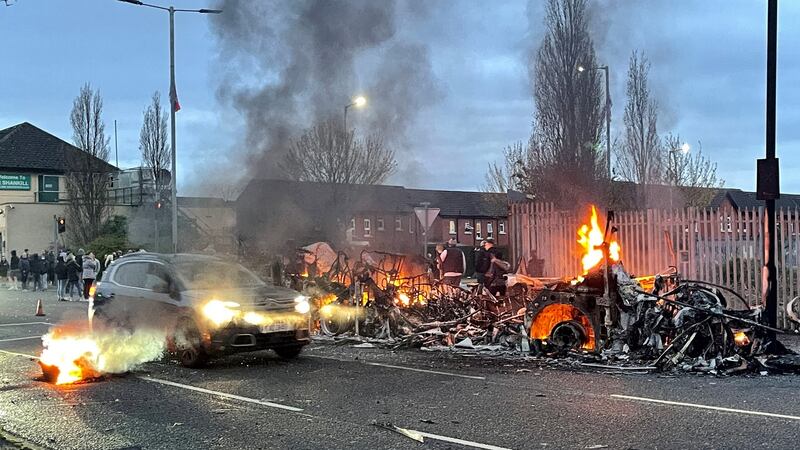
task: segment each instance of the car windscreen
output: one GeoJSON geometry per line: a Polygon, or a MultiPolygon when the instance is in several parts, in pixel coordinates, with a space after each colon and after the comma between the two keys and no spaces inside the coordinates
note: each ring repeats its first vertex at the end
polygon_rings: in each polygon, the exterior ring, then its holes
{"type": "Polygon", "coordinates": [[[195,290],[212,289],[229,289],[246,287],[263,286],[264,284],[257,276],[243,267],[237,264],[214,261],[194,261],[177,263],[174,267],[183,280],[187,283],[189,289],[195,290]]]}

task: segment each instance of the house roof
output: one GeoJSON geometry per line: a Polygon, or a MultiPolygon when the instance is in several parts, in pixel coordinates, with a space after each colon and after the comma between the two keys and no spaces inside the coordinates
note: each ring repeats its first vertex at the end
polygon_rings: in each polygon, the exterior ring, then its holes
{"type": "MultiPolygon", "coordinates": [[[[23,122],[0,131],[0,170],[15,171],[26,171],[62,174],[66,172],[66,166],[68,158],[79,155],[81,150],[65,141],[27,122],[23,122]]],[[[96,159],[104,165],[108,171],[117,171],[116,167],[104,161],[96,159]]]]}
{"type": "Polygon", "coordinates": [[[440,208],[440,216],[502,217],[508,214],[506,194],[477,192],[407,189],[401,186],[381,185],[348,185],[268,179],[253,179],[238,198],[237,203],[263,202],[264,204],[277,201],[296,204],[307,210],[322,210],[330,206],[331,198],[345,199],[351,210],[377,212],[411,212],[423,202],[428,202],[432,208],[440,208]]]}
{"type": "Polygon", "coordinates": [[[192,208],[223,208],[229,206],[227,202],[223,198],[213,197],[194,197],[178,196],[177,199],[178,206],[192,208]]]}
{"type": "MultiPolygon", "coordinates": [[[[764,201],[757,199],[757,194],[753,192],[736,189],[727,189],[717,194],[712,201],[710,206],[715,208],[722,207],[727,198],[732,206],[737,209],[751,209],[761,207],[765,205],[764,201]]],[[[800,195],[794,194],[788,194],[782,193],[779,199],[776,200],[776,207],[781,208],[800,208],[800,195]]]]}

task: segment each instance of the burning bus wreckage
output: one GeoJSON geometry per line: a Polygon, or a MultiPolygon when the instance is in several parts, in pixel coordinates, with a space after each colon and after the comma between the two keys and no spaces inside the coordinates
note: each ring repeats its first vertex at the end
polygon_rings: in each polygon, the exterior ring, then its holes
{"type": "MultiPolygon", "coordinates": [[[[297,330],[304,338],[270,347],[282,355],[296,356],[314,330],[317,342],[359,342],[358,347],[418,348],[428,351],[451,351],[527,358],[572,368],[633,371],[696,372],[724,375],[740,373],[800,372],[800,357],[784,347],[774,336],[783,331],[762,324],[761,308],[751,308],[741,295],[724,287],[702,281],[683,279],[674,267],[657,275],[636,277],[625,270],[611,211],[602,230],[594,205],[587,223],[578,229],[583,274],[564,278],[536,278],[518,273],[504,274],[506,289],[496,296],[480,283],[465,288],[447,285],[431,277],[431,261],[398,254],[364,250],[355,258],[322,242],[301,248],[302,263],[285,273],[273,267],[274,288],[259,283],[256,290],[281,290],[292,313],[308,318],[297,330]],[[278,286],[286,281],[294,291],[278,286]]],[[[133,330],[70,324],[59,324],[43,337],[44,348],[39,360],[45,381],[61,384],[98,380],[110,374],[121,374],[171,353],[184,364],[177,330],[172,338],[167,326],[133,330]]],[[[207,303],[196,311],[218,325],[212,330],[196,330],[198,335],[242,333],[241,326],[263,325],[247,318],[255,314],[224,307],[225,317],[213,317],[207,303]]]]}
{"type": "Polygon", "coordinates": [[[432,351],[479,352],[522,356],[589,369],[702,372],[721,375],[754,372],[800,372],[800,357],[790,352],[774,336],[782,331],[762,324],[760,308],[751,308],[741,295],[724,287],[702,281],[682,279],[675,267],[656,275],[636,277],[625,270],[620,246],[614,238],[613,212],[608,212],[605,229],[600,228],[596,207],[592,206],[588,223],[580,227],[577,240],[584,252],[582,259],[583,275],[565,278],[536,278],[521,274],[506,274],[506,295],[494,296],[484,286],[450,287],[431,279],[426,265],[407,256],[364,250],[356,259],[332,249],[328,244],[318,243],[301,249],[305,259],[301,270],[287,274],[294,287],[315,300],[320,338],[343,342],[362,341],[361,346],[409,347],[432,351]]]}

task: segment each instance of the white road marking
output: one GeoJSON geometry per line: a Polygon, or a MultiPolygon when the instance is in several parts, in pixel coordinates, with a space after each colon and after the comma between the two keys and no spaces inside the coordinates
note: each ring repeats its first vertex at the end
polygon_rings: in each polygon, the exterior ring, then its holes
{"type": "Polygon", "coordinates": [[[139,376],[138,378],[147,381],[180,388],[193,391],[241,401],[290,411],[295,412],[302,412],[303,409],[266,401],[235,395],[184,384],[147,376],[139,376]]]}
{"type": "Polygon", "coordinates": [[[28,322],[26,323],[16,323],[0,324],[0,327],[21,326],[28,325],[53,325],[52,323],[44,322],[28,322]]]}
{"type": "Polygon", "coordinates": [[[690,403],[653,399],[632,396],[611,394],[611,397],[621,399],[640,401],[677,406],[693,407],[695,408],[711,410],[734,413],[770,417],[800,421],[800,416],[796,416],[758,411],[754,411],[731,408],[713,406],[690,403]]]}
{"type": "Polygon", "coordinates": [[[496,446],[488,444],[485,444],[444,436],[434,434],[416,430],[408,430],[413,432],[418,433],[424,437],[431,439],[443,441],[462,445],[477,448],[491,450],[512,450],[508,448],[496,446]]]}
{"type": "Polygon", "coordinates": [[[4,350],[0,349],[0,353],[2,353],[14,356],[18,356],[35,359],[39,359],[39,357],[32,355],[21,353],[4,350]]]}
{"type": "Polygon", "coordinates": [[[343,362],[354,362],[368,365],[403,370],[434,374],[448,376],[479,380],[485,380],[485,377],[459,374],[455,373],[438,371],[411,367],[393,365],[371,362],[341,359],[337,358],[317,355],[310,355],[304,354],[304,356],[315,358],[333,360],[343,362]]]}
{"type": "Polygon", "coordinates": [[[20,337],[14,338],[0,339],[0,342],[8,342],[25,340],[40,339],[41,341],[42,336],[38,336],[20,337]]]}

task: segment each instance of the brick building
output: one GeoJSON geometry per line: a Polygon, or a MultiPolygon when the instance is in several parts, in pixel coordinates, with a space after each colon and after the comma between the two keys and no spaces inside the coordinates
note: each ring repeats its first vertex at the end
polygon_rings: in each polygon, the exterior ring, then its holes
{"type": "Polygon", "coordinates": [[[429,251],[436,244],[455,238],[461,247],[470,251],[484,238],[493,237],[501,248],[508,246],[508,200],[506,194],[454,191],[409,189],[399,186],[373,185],[340,185],[280,180],[257,179],[250,182],[236,201],[236,220],[238,237],[244,248],[283,252],[317,241],[326,241],[343,246],[412,254],[422,253],[423,239],[429,251]],[[440,212],[428,233],[423,235],[421,225],[413,210],[425,203],[431,208],[439,208],[440,212]]]}

